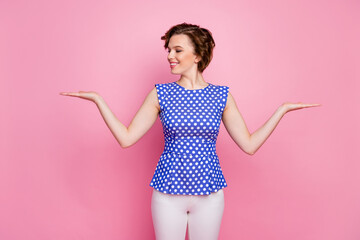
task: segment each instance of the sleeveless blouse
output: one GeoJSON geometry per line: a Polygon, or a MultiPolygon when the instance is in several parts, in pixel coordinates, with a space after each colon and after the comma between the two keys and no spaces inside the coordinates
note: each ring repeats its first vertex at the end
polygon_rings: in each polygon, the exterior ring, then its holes
{"type": "Polygon", "coordinates": [[[216,152],[216,142],[219,132],[220,125],[223,112],[226,105],[229,88],[230,87],[210,84],[204,88],[191,90],[183,87],[175,82],[160,84],[155,84],[160,107],[159,117],[162,124],[165,143],[164,149],[157,164],[150,186],[159,191],[170,194],[185,195],[208,195],[221,189],[227,187],[227,185],[221,169],[218,156],[216,152]]]}

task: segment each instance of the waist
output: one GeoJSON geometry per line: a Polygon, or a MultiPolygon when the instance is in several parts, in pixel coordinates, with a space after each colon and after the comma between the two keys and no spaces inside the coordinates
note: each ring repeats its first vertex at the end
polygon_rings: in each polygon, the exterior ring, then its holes
{"type": "Polygon", "coordinates": [[[203,151],[199,150],[195,151],[189,151],[181,149],[164,149],[162,155],[171,155],[186,158],[196,158],[204,156],[213,155],[217,156],[216,150],[215,149],[210,151],[203,151]]]}
{"type": "Polygon", "coordinates": [[[207,155],[212,154],[216,155],[216,141],[206,140],[208,139],[194,138],[185,138],[187,139],[181,138],[183,139],[176,139],[172,141],[165,141],[164,153],[173,153],[175,154],[187,156],[188,155],[192,155],[196,157],[196,155],[207,155]]]}

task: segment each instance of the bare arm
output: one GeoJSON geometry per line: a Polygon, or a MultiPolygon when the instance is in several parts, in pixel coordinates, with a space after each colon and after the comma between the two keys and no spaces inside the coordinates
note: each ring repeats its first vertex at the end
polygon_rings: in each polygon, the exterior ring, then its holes
{"type": "Polygon", "coordinates": [[[80,91],[77,93],[59,93],[65,95],[78,97],[93,101],[98,108],[106,124],[110,130],[113,135],[119,143],[121,147],[125,148],[129,147],[138,141],[152,126],[156,120],[160,109],[159,103],[157,97],[156,88],[154,87],[151,91],[146,97],[141,106],[135,115],[128,127],[121,123],[118,119],[113,113],[102,97],[98,93],[94,92],[88,92],[80,91]]]}
{"type": "Polygon", "coordinates": [[[222,119],[225,127],[231,137],[235,142],[242,150],[248,154],[253,155],[264,143],[274,130],[282,118],[286,113],[290,111],[308,107],[318,106],[321,104],[314,104],[292,103],[285,103],[281,105],[267,121],[259,128],[254,132],[250,134],[242,116],[239,111],[236,104],[235,100],[229,92],[226,106],[224,110],[222,119]]]}

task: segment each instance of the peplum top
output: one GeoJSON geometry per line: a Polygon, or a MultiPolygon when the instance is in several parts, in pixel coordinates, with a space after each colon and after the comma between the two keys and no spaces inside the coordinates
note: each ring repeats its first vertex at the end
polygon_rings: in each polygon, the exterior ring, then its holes
{"type": "Polygon", "coordinates": [[[228,186],[223,175],[218,156],[216,152],[216,144],[223,112],[226,105],[229,88],[230,87],[210,84],[204,88],[191,90],[183,87],[175,82],[160,84],[155,84],[160,107],[159,117],[162,125],[165,143],[164,149],[158,161],[150,186],[157,190],[167,194],[188,195],[208,195],[228,186]]]}

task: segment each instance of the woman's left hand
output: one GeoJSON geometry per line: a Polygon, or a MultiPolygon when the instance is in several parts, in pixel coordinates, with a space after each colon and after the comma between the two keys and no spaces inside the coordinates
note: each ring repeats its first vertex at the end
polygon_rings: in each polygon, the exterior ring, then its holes
{"type": "Polygon", "coordinates": [[[321,106],[321,104],[308,104],[300,102],[296,103],[292,103],[286,102],[287,103],[283,103],[281,107],[286,111],[284,112],[287,112],[295,110],[299,110],[299,109],[312,107],[321,106]]]}

